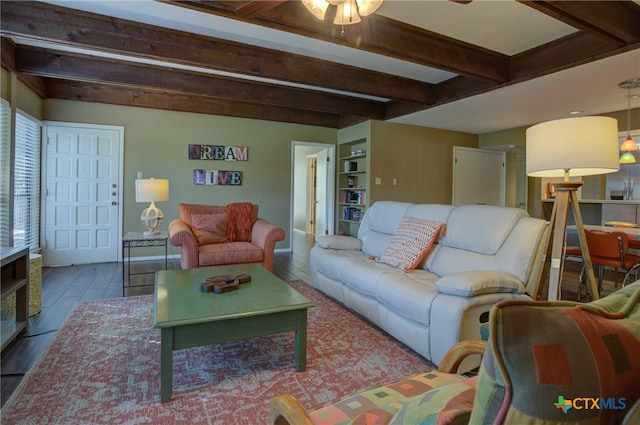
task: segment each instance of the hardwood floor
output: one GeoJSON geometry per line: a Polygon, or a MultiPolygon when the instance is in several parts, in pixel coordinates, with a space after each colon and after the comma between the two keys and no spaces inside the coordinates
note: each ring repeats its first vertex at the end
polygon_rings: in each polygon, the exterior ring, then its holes
{"type": "MultiPolygon", "coordinates": [[[[56,332],[76,303],[82,301],[122,297],[122,263],[102,263],[64,267],[44,268],[42,282],[42,311],[30,319],[29,332],[18,337],[2,351],[1,365],[1,404],[3,405],[19,384],[23,377],[34,364],[55,336],[56,332]]],[[[309,258],[308,254],[313,244],[313,239],[298,234],[294,236],[293,252],[275,254],[274,273],[284,281],[300,279],[310,283],[309,258]]],[[[575,300],[577,285],[581,263],[566,262],[563,284],[563,299],[575,300]]],[[[126,290],[126,296],[148,294],[153,292],[153,273],[132,276],[133,287],[126,290]]],[[[132,262],[132,271],[138,273],[157,270],[163,267],[162,261],[132,262]]],[[[614,288],[612,272],[605,276],[603,295],[610,293],[614,288]]],[[[180,269],[179,258],[169,260],[168,269],[180,269]]]]}

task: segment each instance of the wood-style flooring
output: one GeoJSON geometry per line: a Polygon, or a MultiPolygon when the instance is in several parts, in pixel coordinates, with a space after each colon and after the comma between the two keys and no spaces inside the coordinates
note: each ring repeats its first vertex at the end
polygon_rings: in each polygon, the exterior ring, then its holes
{"type": "MultiPolygon", "coordinates": [[[[28,333],[20,335],[2,351],[0,368],[1,376],[1,404],[3,405],[17,387],[24,376],[34,364],[55,336],[56,332],[76,303],[82,301],[122,297],[122,263],[102,263],[64,267],[44,268],[42,275],[42,311],[30,319],[28,333]]],[[[309,259],[309,251],[313,245],[313,239],[295,233],[292,252],[275,254],[274,273],[284,281],[299,279],[310,282],[309,259]]],[[[131,296],[153,293],[153,271],[161,269],[164,261],[146,261],[132,262],[132,272],[139,273],[148,271],[152,273],[132,276],[133,287],[126,289],[125,296],[131,296]]],[[[581,264],[566,262],[563,284],[563,299],[577,300],[576,290],[581,264]]],[[[614,290],[613,274],[606,274],[603,295],[614,290]]],[[[179,259],[171,258],[168,265],[168,269],[180,269],[179,259]]]]}

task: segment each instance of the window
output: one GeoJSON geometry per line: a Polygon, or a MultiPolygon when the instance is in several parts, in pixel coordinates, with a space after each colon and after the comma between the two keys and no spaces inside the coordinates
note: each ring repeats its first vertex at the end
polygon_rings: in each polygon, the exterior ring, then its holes
{"type": "Polygon", "coordinates": [[[37,251],[39,247],[40,199],[40,155],[41,123],[20,110],[16,110],[15,121],[15,143],[12,150],[10,138],[10,106],[3,101],[0,108],[2,147],[0,151],[0,159],[2,167],[1,208],[0,213],[2,220],[2,246],[29,247],[31,251],[37,251]]]}
{"type": "Polygon", "coordinates": [[[17,110],[16,115],[16,134],[14,170],[13,241],[13,246],[20,247],[29,247],[31,251],[39,250],[40,196],[40,155],[41,125],[39,121],[17,110]]]}

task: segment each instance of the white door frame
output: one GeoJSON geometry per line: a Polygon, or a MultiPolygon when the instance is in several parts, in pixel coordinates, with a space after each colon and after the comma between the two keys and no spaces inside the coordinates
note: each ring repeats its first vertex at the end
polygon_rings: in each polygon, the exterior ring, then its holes
{"type": "MultiPolygon", "coordinates": [[[[335,160],[336,148],[335,144],[297,141],[292,141],[291,156],[290,214],[289,235],[289,248],[293,249],[294,210],[294,187],[293,183],[295,176],[295,150],[297,146],[310,146],[328,150],[329,163],[327,167],[327,173],[326,204],[327,212],[326,221],[329,234],[334,234],[335,208],[335,181],[336,175],[335,160]]],[[[306,168],[306,162],[303,166],[306,168]]]]}
{"type": "MultiPolygon", "coordinates": [[[[46,170],[47,159],[48,161],[46,143],[47,127],[51,126],[76,128],[80,127],[115,131],[119,134],[118,185],[119,190],[117,195],[118,209],[118,233],[122,238],[123,220],[123,180],[124,158],[124,126],[105,125],[82,123],[55,121],[47,121],[42,121],[41,160],[41,187],[46,187],[46,181],[47,177],[46,170]]],[[[46,203],[45,197],[47,191],[41,190],[41,224],[40,233],[41,241],[45,240],[46,218],[46,213],[45,209],[46,203]]],[[[117,258],[118,262],[123,262],[121,244],[117,242],[117,258]]]]}

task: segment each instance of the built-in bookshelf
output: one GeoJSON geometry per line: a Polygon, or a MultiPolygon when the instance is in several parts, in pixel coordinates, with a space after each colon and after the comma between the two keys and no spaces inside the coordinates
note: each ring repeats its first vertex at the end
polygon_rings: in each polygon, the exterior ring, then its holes
{"type": "Polygon", "coordinates": [[[8,248],[0,247],[1,269],[1,296],[4,306],[8,311],[2,311],[1,332],[1,346],[3,350],[19,333],[28,331],[29,305],[28,297],[29,271],[29,248],[8,248]],[[5,303],[10,297],[15,297],[9,302],[5,303]]]}
{"type": "Polygon", "coordinates": [[[367,156],[367,139],[361,139],[353,141],[339,144],[338,183],[337,216],[337,233],[347,235],[356,235],[362,218],[366,210],[368,204],[367,187],[368,189],[367,156]]]}

